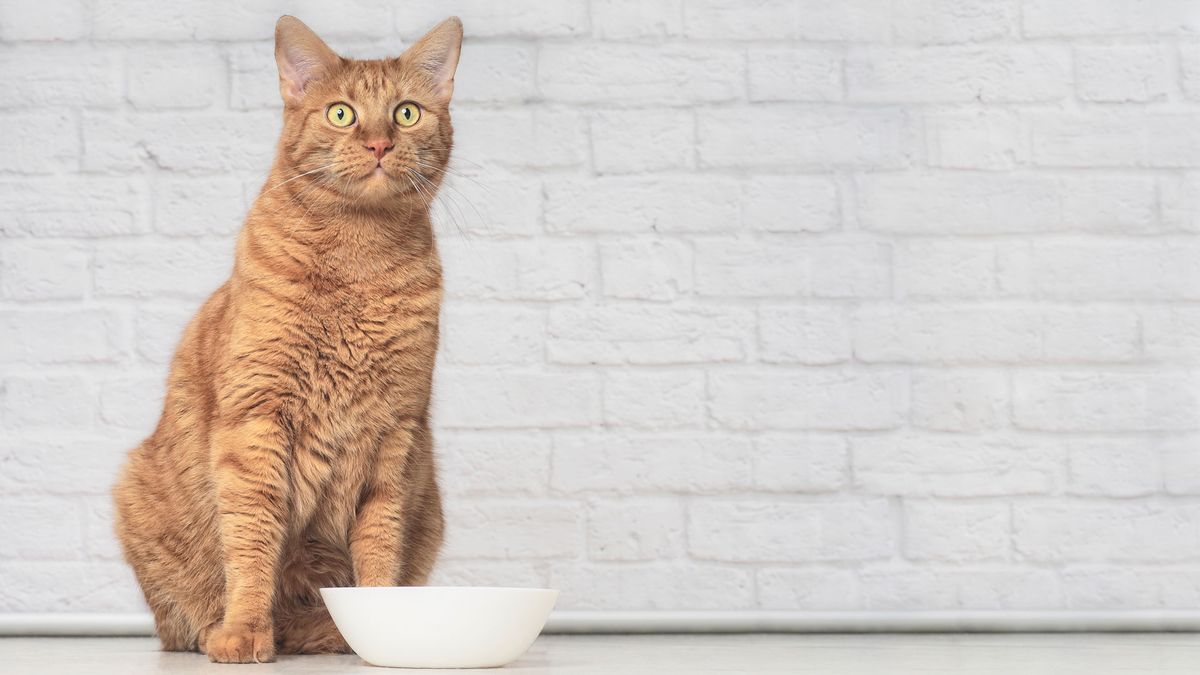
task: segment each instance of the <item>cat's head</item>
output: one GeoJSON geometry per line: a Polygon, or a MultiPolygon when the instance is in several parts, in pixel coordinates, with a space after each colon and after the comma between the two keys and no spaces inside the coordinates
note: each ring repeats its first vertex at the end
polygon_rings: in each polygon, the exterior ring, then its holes
{"type": "Polygon", "coordinates": [[[282,179],[294,179],[329,197],[366,205],[379,205],[400,199],[430,200],[446,168],[453,138],[448,109],[462,40],[462,23],[456,16],[443,21],[397,58],[377,60],[353,60],[338,56],[309,28],[295,17],[284,16],[277,22],[275,51],[285,112],[278,161],[282,179]]]}

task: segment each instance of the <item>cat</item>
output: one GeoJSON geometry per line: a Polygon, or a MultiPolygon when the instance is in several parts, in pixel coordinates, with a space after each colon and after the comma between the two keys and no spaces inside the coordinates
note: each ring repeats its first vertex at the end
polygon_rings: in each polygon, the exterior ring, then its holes
{"type": "Polygon", "coordinates": [[[453,139],[449,108],[462,39],[462,22],[447,18],[394,60],[351,60],[340,57],[298,19],[284,15],[276,25],[275,40],[284,122],[273,167],[239,234],[232,276],[210,296],[187,326],[172,362],[162,416],[152,434],[131,452],[114,489],[115,531],[152,612],[163,650],[200,650],[215,662],[266,662],[279,653],[348,652],[317,592],[321,586],[419,585],[425,583],[442,543],[443,517],[436,478],[428,413],[442,293],[441,269],[428,208],[447,168],[453,139]]]}

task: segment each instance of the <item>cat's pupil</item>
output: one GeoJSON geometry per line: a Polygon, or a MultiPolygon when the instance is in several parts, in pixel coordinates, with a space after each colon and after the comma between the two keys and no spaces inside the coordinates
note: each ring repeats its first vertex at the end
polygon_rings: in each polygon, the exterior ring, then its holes
{"type": "Polygon", "coordinates": [[[338,109],[336,113],[339,119],[343,118],[345,113],[343,109],[338,109]]]}
{"type": "Polygon", "coordinates": [[[410,118],[411,116],[411,111],[408,109],[403,109],[402,113],[406,119],[410,118]]]}

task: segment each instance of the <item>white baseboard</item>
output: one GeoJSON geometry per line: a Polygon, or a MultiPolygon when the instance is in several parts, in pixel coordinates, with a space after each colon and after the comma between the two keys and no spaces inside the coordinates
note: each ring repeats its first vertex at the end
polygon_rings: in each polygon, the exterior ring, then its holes
{"type": "MultiPolygon", "coordinates": [[[[990,633],[1031,632],[1200,632],[1200,611],[923,611],[901,612],[713,611],[556,611],[551,615],[544,632],[562,634],[647,633],[917,633],[962,632],[990,633]]],[[[153,622],[150,614],[88,614],[10,613],[0,615],[0,636],[153,636],[153,622]]]]}

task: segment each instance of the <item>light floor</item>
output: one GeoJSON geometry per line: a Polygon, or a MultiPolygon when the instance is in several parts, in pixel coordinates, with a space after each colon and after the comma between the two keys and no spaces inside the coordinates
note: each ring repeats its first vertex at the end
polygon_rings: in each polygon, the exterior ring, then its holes
{"type": "MultiPolygon", "coordinates": [[[[858,674],[1053,675],[1101,675],[1107,673],[1200,674],[1200,634],[1012,634],[1008,635],[724,635],[542,636],[524,657],[504,669],[487,671],[497,675],[588,674],[817,673],[824,675],[858,674]]],[[[106,675],[221,673],[384,673],[389,671],[368,666],[354,656],[314,656],[284,657],[272,664],[237,666],[210,664],[202,654],[159,653],[156,640],[145,638],[0,638],[0,673],[51,675],[70,673],[106,675]]],[[[419,673],[459,673],[470,672],[425,670],[419,673]]]]}

